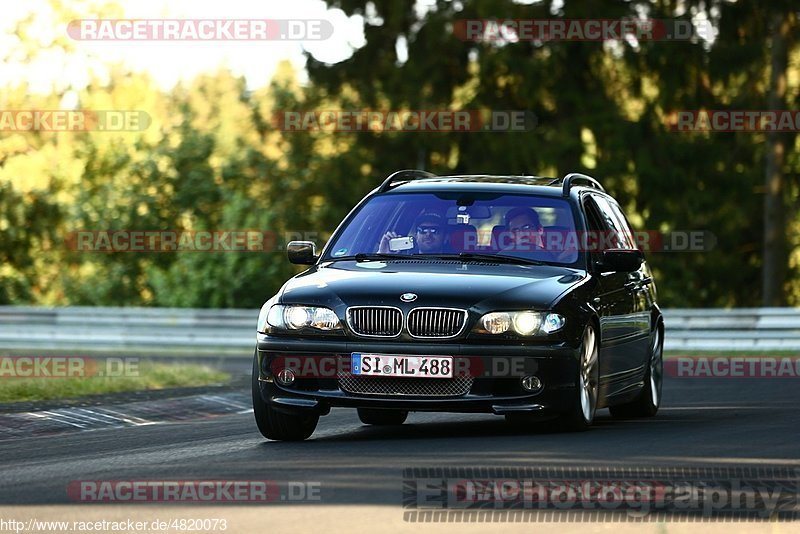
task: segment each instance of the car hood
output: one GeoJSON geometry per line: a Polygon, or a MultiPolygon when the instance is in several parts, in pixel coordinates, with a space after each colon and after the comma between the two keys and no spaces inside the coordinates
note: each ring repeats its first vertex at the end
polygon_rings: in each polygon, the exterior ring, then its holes
{"type": "Polygon", "coordinates": [[[585,278],[585,271],[562,267],[467,263],[456,261],[410,261],[368,262],[342,261],[320,264],[290,279],[281,290],[280,302],[287,304],[319,305],[335,309],[355,305],[406,306],[399,297],[405,293],[415,293],[417,297],[410,306],[429,306],[452,307],[482,311],[497,309],[532,308],[547,309],[571,287],[585,278]]]}

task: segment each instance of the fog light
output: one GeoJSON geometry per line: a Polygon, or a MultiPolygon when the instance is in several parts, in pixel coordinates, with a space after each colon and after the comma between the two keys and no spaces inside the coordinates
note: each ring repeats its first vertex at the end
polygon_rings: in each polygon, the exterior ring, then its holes
{"type": "Polygon", "coordinates": [[[293,384],[295,380],[296,376],[293,370],[286,368],[288,369],[283,369],[276,375],[276,379],[279,384],[283,386],[289,386],[293,384]]]}
{"type": "Polygon", "coordinates": [[[540,391],[543,387],[542,381],[536,376],[530,375],[521,378],[521,384],[524,389],[531,392],[536,392],[540,391]]]}

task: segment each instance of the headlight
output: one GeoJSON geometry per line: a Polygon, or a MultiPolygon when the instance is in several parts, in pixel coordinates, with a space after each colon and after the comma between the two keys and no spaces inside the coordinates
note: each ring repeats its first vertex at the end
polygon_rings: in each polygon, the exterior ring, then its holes
{"type": "Polygon", "coordinates": [[[324,307],[316,307],[293,305],[273,305],[265,312],[263,307],[259,319],[259,326],[263,325],[263,332],[269,327],[282,329],[297,330],[305,328],[312,328],[325,331],[341,328],[339,319],[332,310],[324,307]]]}
{"type": "MultiPolygon", "coordinates": [[[[283,319],[283,323],[291,329],[300,329],[311,324],[310,315],[311,310],[309,308],[298,306],[293,306],[284,308],[283,319]]],[[[284,326],[281,323],[276,321],[277,324],[272,324],[272,326],[284,326]]]]}
{"type": "Polygon", "coordinates": [[[560,329],[564,326],[566,321],[564,317],[558,314],[554,313],[550,313],[545,316],[542,324],[541,329],[544,333],[548,334],[556,331],[560,329]]]}
{"type": "Polygon", "coordinates": [[[270,299],[270,301],[267,301],[261,308],[259,314],[257,325],[257,330],[260,332],[265,332],[268,330],[269,326],[267,318],[270,311],[274,306],[273,305],[274,299],[270,299]]]}
{"type": "Polygon", "coordinates": [[[526,311],[516,311],[512,312],[493,312],[483,315],[473,330],[474,332],[486,334],[497,334],[512,333],[522,336],[546,335],[561,329],[565,323],[565,318],[559,314],[542,312],[526,311]]]}
{"type": "Polygon", "coordinates": [[[526,336],[533,335],[538,330],[541,323],[541,316],[537,313],[527,311],[514,314],[513,321],[513,328],[518,334],[526,336]]]}

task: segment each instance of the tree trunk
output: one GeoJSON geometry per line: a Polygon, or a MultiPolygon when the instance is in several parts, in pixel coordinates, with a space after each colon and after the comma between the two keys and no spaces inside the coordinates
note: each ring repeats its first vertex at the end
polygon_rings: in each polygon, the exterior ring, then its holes
{"type": "MultiPolygon", "coordinates": [[[[786,210],[784,199],[784,181],[783,170],[785,158],[786,143],[785,134],[775,131],[767,133],[764,211],[764,246],[762,276],[762,305],[767,306],[780,306],[785,304],[784,287],[787,269],[786,210]]],[[[791,24],[789,17],[781,13],[774,13],[770,21],[771,49],[771,66],[768,110],[786,109],[787,70],[788,66],[788,40],[791,24]]]]}

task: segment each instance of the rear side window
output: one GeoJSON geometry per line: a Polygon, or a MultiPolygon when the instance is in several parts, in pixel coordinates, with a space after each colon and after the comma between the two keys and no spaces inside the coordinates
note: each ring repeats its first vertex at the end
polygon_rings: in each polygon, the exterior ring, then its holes
{"type": "Polygon", "coordinates": [[[631,249],[638,249],[636,236],[629,222],[619,206],[616,202],[608,202],[609,206],[616,219],[624,230],[626,238],[626,242],[631,249]]]}
{"type": "Polygon", "coordinates": [[[626,219],[617,204],[604,197],[596,195],[591,195],[591,200],[596,209],[595,217],[599,217],[602,226],[599,230],[606,233],[598,241],[607,244],[603,248],[637,249],[632,231],[626,219]]]}

